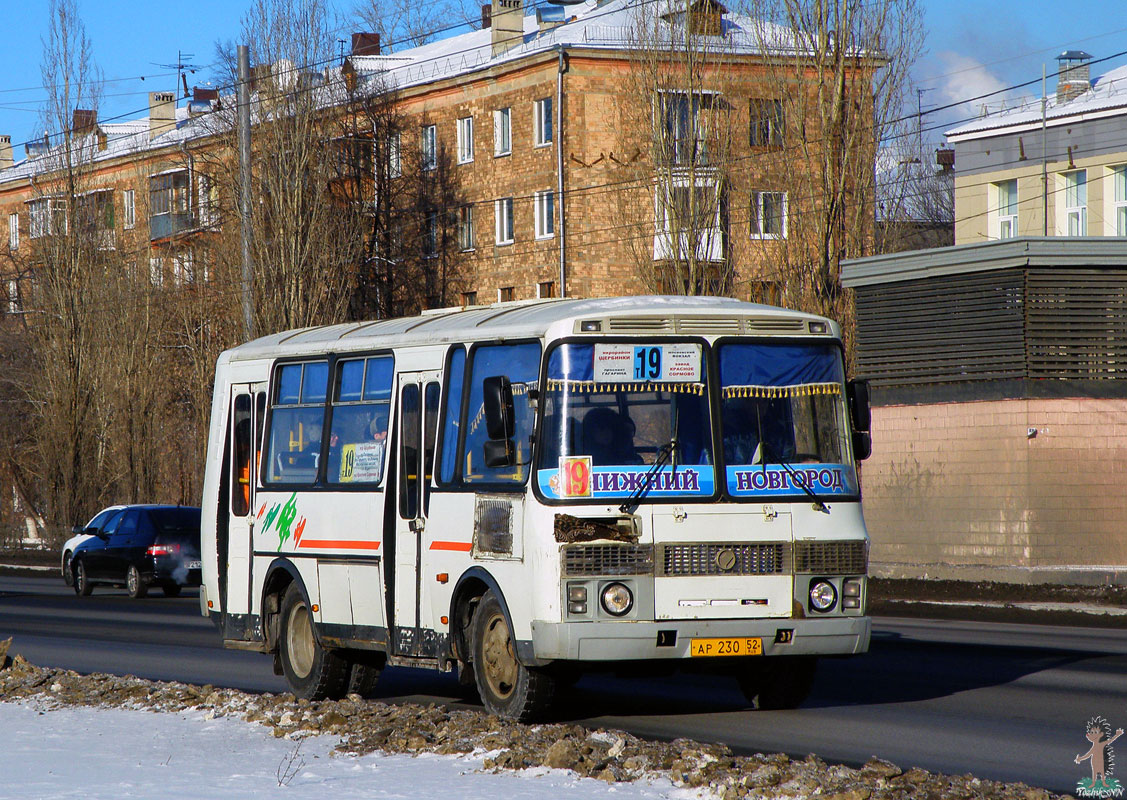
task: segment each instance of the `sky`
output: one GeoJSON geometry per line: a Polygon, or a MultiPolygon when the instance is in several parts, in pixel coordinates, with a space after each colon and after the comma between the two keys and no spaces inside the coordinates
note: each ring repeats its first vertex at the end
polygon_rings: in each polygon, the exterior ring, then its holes
{"type": "MultiPolygon", "coordinates": [[[[1036,84],[991,98],[990,102],[1038,93],[1043,64],[1049,75],[1048,91],[1053,93],[1057,54],[1068,49],[1083,49],[1098,60],[1127,50],[1127,17],[1121,0],[1080,0],[1066,4],[1055,0],[993,0],[988,4],[966,0],[919,0],[924,13],[925,43],[914,73],[921,92],[917,102],[924,112],[943,106],[958,106],[924,116],[924,127],[941,131],[978,112],[982,102],[960,105],[966,99],[1028,81],[1036,84]]],[[[178,52],[193,54],[181,61],[198,67],[189,77],[189,86],[215,79],[215,50],[217,41],[239,41],[241,20],[251,0],[193,0],[180,4],[134,0],[76,0],[99,66],[108,82],[99,115],[101,120],[138,118],[147,115],[147,92],[175,90],[176,70],[161,65],[176,64],[178,52]]],[[[24,143],[44,130],[37,111],[45,96],[39,69],[47,23],[47,0],[6,4],[0,42],[0,134],[10,134],[17,159],[22,158],[24,143]]],[[[340,22],[337,36],[347,40],[356,26],[347,21],[359,0],[330,0],[340,22]]],[[[1093,77],[1127,62],[1126,54],[1092,65],[1093,77]]]]}
{"type": "Polygon", "coordinates": [[[701,800],[702,792],[674,787],[668,780],[611,784],[560,770],[539,769],[494,774],[481,771],[483,756],[333,755],[337,740],[330,736],[311,737],[299,743],[274,736],[269,729],[231,718],[207,718],[203,712],[163,713],[122,709],[68,708],[42,712],[28,703],[0,703],[0,768],[4,797],[10,800],[39,800],[43,798],[94,800],[148,799],[159,797],[312,800],[401,800],[408,797],[462,800],[501,796],[509,800],[701,800]]]}

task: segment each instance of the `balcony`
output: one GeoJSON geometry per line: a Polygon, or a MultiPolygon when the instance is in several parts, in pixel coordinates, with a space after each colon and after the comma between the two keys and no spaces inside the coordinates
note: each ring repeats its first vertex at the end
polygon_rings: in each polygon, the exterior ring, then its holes
{"type": "Polygon", "coordinates": [[[198,226],[193,214],[188,213],[169,213],[150,215],[150,240],[156,240],[169,238],[178,234],[193,230],[198,226]]]}

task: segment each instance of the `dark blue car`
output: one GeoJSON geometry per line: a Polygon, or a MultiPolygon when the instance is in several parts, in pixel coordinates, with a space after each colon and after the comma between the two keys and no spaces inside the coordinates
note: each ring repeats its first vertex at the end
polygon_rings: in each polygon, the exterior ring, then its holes
{"type": "Polygon", "coordinates": [[[173,597],[179,595],[183,586],[199,586],[201,582],[200,539],[200,509],[193,507],[158,505],[133,505],[120,508],[90,539],[76,546],[71,561],[75,593],[87,597],[98,584],[125,586],[132,598],[144,598],[150,586],[159,585],[166,596],[173,597]]]}

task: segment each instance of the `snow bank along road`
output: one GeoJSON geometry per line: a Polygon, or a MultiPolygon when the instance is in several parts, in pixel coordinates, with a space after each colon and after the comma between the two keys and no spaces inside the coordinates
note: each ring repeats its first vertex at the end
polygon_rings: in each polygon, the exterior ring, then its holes
{"type": "MultiPolygon", "coordinates": [[[[1072,791],[1087,771],[1072,760],[1090,746],[1084,738],[1086,720],[1098,714],[1108,718],[1113,728],[1127,727],[1127,630],[877,619],[871,653],[853,660],[824,662],[810,700],[795,712],[758,712],[747,710],[735,685],[689,674],[642,680],[593,675],[583,679],[559,709],[557,719],[593,727],[617,727],[645,736],[724,742],[738,752],[816,753],[826,760],[860,764],[874,754],[902,765],[1042,786],[1055,791],[1072,791]]],[[[264,656],[223,650],[210,623],[198,615],[197,598],[130,600],[121,592],[100,588],[91,598],[77,598],[58,579],[0,577],[0,639],[14,636],[13,650],[39,665],[267,691],[286,691],[264,656]]],[[[416,670],[388,669],[381,680],[380,698],[463,706],[452,678],[416,670]]]]}

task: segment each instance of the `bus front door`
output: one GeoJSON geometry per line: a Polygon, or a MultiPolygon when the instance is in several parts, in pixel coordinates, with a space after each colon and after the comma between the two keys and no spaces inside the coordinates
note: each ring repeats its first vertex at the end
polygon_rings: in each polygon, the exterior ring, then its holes
{"type": "Polygon", "coordinates": [[[223,634],[225,639],[248,639],[252,634],[250,618],[253,608],[251,593],[252,586],[254,503],[262,430],[265,413],[265,383],[235,384],[232,388],[228,435],[229,449],[226,475],[228,520],[226,535],[217,536],[220,583],[220,598],[223,611],[223,634]]]}
{"type": "Polygon", "coordinates": [[[409,656],[432,656],[434,648],[433,638],[424,635],[421,609],[425,601],[420,571],[432,480],[440,395],[439,373],[435,371],[401,373],[398,388],[399,402],[396,477],[396,503],[394,555],[393,618],[391,624],[393,648],[395,654],[409,656]]]}

